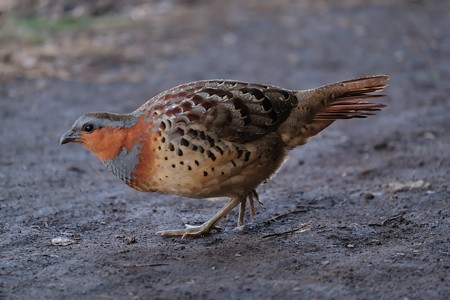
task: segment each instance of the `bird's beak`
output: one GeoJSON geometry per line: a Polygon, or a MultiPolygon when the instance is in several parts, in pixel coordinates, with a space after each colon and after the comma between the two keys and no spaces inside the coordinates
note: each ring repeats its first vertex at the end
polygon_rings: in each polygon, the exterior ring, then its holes
{"type": "Polygon", "coordinates": [[[59,144],[60,142],[60,146],[61,145],[71,142],[75,142],[80,138],[79,134],[78,134],[71,130],[70,130],[63,134],[63,135],[60,139],[59,144]]]}

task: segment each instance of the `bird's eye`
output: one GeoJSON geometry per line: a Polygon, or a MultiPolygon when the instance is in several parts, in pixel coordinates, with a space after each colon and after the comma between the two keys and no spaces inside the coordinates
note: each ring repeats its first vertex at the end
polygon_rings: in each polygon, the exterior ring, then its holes
{"type": "Polygon", "coordinates": [[[92,133],[94,130],[94,125],[87,123],[88,124],[84,124],[82,128],[82,131],[89,133],[92,133]]]}

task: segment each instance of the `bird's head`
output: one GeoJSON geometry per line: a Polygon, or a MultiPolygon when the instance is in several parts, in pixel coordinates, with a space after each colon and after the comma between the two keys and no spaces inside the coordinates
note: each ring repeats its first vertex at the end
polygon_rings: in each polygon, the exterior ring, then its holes
{"type": "Polygon", "coordinates": [[[104,113],[89,113],[83,115],[76,120],[71,129],[64,134],[60,139],[60,145],[72,142],[74,142],[81,144],[86,148],[95,154],[103,161],[114,158],[120,150],[127,135],[127,129],[136,124],[136,118],[129,114],[124,115],[120,114],[104,113]]]}

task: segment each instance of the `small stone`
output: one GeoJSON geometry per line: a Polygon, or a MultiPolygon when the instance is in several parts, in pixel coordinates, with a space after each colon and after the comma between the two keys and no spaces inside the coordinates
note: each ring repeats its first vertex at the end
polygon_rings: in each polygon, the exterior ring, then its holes
{"type": "Polygon", "coordinates": [[[364,195],[364,199],[369,200],[375,199],[374,198],[375,196],[371,193],[365,193],[364,195]]]}
{"type": "Polygon", "coordinates": [[[430,187],[432,183],[422,180],[415,180],[417,181],[397,182],[391,182],[383,186],[393,191],[394,192],[402,192],[409,191],[417,189],[426,189],[430,187]]]}
{"type": "Polygon", "coordinates": [[[370,242],[370,244],[375,245],[381,245],[382,244],[380,240],[376,239],[372,239],[370,242]]]}
{"type": "Polygon", "coordinates": [[[128,245],[131,244],[138,242],[136,241],[136,237],[134,236],[126,236],[125,235],[124,240],[128,245]]]}
{"type": "Polygon", "coordinates": [[[432,132],[426,132],[423,134],[423,138],[426,139],[431,140],[435,140],[436,138],[436,134],[435,134],[432,132]]]}
{"type": "Polygon", "coordinates": [[[75,241],[66,237],[56,237],[51,240],[52,245],[59,246],[67,246],[72,244],[76,242],[75,241]]]}

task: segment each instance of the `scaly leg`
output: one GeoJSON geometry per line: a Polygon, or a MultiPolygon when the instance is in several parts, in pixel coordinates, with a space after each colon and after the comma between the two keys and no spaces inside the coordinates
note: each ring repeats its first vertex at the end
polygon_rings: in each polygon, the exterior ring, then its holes
{"type": "MultiPolygon", "coordinates": [[[[249,200],[250,210],[250,214],[253,220],[255,213],[254,202],[255,198],[258,203],[259,203],[261,207],[265,208],[264,206],[259,199],[259,197],[256,191],[257,190],[251,190],[247,195],[247,199],[249,200]]],[[[246,201],[242,201],[240,207],[239,215],[238,220],[238,228],[242,228],[244,224],[245,215],[246,207],[246,201]]]]}
{"type": "MultiPolygon", "coordinates": [[[[240,203],[240,208],[239,212],[238,219],[237,229],[239,229],[243,228],[245,216],[246,206],[246,200],[245,200],[240,203]]],[[[252,206],[252,204],[250,200],[249,198],[250,206],[252,206]]]]}
{"type": "Polygon", "coordinates": [[[156,233],[165,236],[182,236],[182,238],[189,237],[195,237],[207,234],[212,230],[217,228],[215,225],[235,207],[240,203],[246,201],[246,196],[242,196],[236,197],[230,199],[226,205],[208,221],[199,226],[195,226],[187,225],[185,229],[174,230],[162,231],[156,233]]]}

